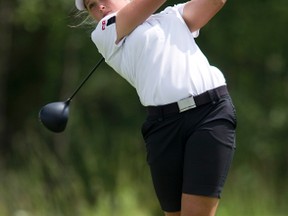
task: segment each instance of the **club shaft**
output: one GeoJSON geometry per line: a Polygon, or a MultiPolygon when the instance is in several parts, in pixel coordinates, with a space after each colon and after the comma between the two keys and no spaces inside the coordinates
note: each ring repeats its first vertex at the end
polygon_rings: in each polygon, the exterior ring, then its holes
{"type": "Polygon", "coordinates": [[[67,100],[68,101],[65,101],[69,103],[74,97],[81,88],[89,78],[99,66],[103,61],[105,59],[102,57],[99,61],[89,73],[85,78],[80,84],[77,88],[71,95],[67,100]]]}

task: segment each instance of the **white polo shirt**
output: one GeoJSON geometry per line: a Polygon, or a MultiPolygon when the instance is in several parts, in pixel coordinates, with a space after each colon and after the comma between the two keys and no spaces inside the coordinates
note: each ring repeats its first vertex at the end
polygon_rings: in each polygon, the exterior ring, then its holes
{"type": "Polygon", "coordinates": [[[115,42],[117,37],[115,23],[108,20],[116,14],[111,14],[103,18],[92,33],[92,39],[95,44],[107,63],[136,89],[141,102],[144,106],[153,105],[161,105],[171,103],[187,97],[197,95],[209,90],[225,84],[225,78],[219,69],[210,65],[206,58],[195,42],[194,37],[197,37],[199,32],[191,33],[181,15],[183,11],[184,4],[180,4],[173,7],[167,7],[165,10],[150,17],[130,34],[124,38],[116,45],[115,42]]]}

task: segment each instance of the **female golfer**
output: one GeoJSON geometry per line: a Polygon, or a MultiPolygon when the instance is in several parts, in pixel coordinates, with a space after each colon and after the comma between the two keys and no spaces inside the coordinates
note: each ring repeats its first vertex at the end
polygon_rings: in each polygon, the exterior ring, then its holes
{"type": "Polygon", "coordinates": [[[153,14],[166,0],[76,0],[76,7],[80,10],[86,10],[98,23],[92,34],[92,39],[107,63],[136,89],[141,102],[148,109],[148,116],[142,127],[142,133],[145,140],[147,152],[147,160],[149,164],[155,190],[162,209],[166,216],[214,216],[218,205],[220,196],[231,164],[235,148],[235,135],[236,121],[235,110],[226,87],[226,81],[220,70],[215,67],[211,66],[204,55],[196,44],[194,38],[198,36],[200,29],[224,6],[225,0],[193,0],[164,9],[161,13],[153,14]]]}

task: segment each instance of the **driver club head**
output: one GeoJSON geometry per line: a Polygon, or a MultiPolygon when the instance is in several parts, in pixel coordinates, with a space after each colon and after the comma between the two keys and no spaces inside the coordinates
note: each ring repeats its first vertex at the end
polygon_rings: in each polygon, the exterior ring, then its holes
{"type": "Polygon", "coordinates": [[[50,103],[41,108],[40,112],[39,113],[39,118],[43,125],[48,129],[53,132],[60,133],[58,132],[62,132],[65,130],[68,119],[69,111],[69,104],[70,100],[65,102],[56,102],[50,103]]]}
{"type": "Polygon", "coordinates": [[[65,130],[68,119],[69,111],[69,104],[72,99],[82,87],[86,82],[89,78],[104,60],[103,56],[100,60],[89,73],[68,99],[64,102],[58,102],[50,103],[46,105],[40,110],[39,114],[39,118],[40,120],[46,128],[56,133],[61,132],[65,130]]]}

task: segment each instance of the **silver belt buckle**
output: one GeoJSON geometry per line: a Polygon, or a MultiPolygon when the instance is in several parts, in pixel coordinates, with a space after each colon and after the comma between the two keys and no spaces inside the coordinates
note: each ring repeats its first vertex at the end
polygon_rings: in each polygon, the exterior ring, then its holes
{"type": "Polygon", "coordinates": [[[177,102],[179,110],[180,113],[185,111],[196,107],[196,105],[193,97],[191,96],[192,97],[185,98],[177,102]]]}

